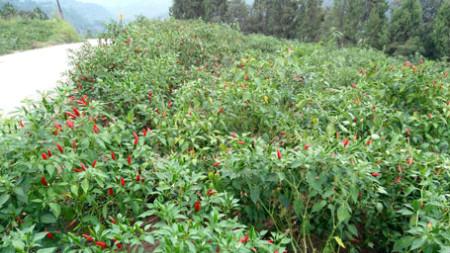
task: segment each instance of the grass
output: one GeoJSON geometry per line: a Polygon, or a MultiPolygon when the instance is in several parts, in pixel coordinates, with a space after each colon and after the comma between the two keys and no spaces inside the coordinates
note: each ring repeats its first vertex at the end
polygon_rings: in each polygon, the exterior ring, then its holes
{"type": "Polygon", "coordinates": [[[80,41],[80,37],[72,26],[65,22],[57,19],[44,20],[20,18],[7,19],[9,20],[0,19],[0,55],[10,53],[16,51],[38,48],[53,45],[80,41]]]}

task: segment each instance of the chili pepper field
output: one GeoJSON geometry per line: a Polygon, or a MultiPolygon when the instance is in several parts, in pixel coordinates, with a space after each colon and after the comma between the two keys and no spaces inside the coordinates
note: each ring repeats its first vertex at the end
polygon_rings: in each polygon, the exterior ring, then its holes
{"type": "Polygon", "coordinates": [[[97,47],[87,46],[75,55],[67,84],[58,86],[51,98],[43,98],[14,116],[0,119],[0,252],[174,252],[260,252],[264,253],[301,252],[450,252],[450,117],[449,66],[442,63],[419,59],[409,61],[388,57],[374,50],[352,48],[338,49],[326,44],[305,44],[258,35],[244,35],[230,27],[194,21],[152,21],[140,19],[127,25],[111,24],[97,47]]]}

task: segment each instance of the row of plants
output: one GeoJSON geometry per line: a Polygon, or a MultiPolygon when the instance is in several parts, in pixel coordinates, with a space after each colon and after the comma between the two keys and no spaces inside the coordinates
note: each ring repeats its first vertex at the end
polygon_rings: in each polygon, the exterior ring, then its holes
{"type": "Polygon", "coordinates": [[[197,21],[151,21],[140,19],[128,25],[111,24],[96,48],[86,47],[76,55],[68,84],[59,87],[56,94],[24,109],[22,113],[1,123],[0,148],[0,216],[1,250],[9,252],[73,252],[127,251],[146,252],[448,252],[450,243],[449,184],[450,103],[448,66],[432,61],[402,62],[372,50],[354,49],[337,50],[325,46],[284,41],[258,35],[245,36],[226,26],[207,24],[197,21]]]}

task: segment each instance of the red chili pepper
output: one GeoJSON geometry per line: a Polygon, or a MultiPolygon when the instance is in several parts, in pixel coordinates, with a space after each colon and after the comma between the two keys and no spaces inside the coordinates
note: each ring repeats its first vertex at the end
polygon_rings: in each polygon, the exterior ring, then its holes
{"type": "Polygon", "coordinates": [[[141,131],[143,132],[143,136],[146,137],[148,132],[146,128],[145,128],[141,131]]]}
{"type": "Polygon", "coordinates": [[[373,140],[372,139],[368,139],[366,143],[367,146],[371,145],[373,142],[373,140]]]}
{"type": "Polygon", "coordinates": [[[406,162],[408,165],[412,165],[414,162],[413,158],[408,158],[406,161],[406,162]]]}
{"type": "Polygon", "coordinates": [[[222,164],[220,162],[216,162],[211,165],[214,167],[218,167],[222,164]]]}
{"type": "Polygon", "coordinates": [[[94,243],[102,249],[106,249],[107,248],[107,244],[105,242],[99,241],[98,242],[94,243]]]}
{"type": "Polygon", "coordinates": [[[212,196],[216,194],[217,192],[213,189],[208,189],[207,194],[207,196],[212,196]]]}
{"type": "Polygon", "coordinates": [[[280,149],[278,149],[277,152],[277,157],[280,161],[282,159],[282,155],[280,149]]]}
{"type": "Polygon", "coordinates": [[[133,132],[134,140],[134,145],[137,145],[139,141],[139,137],[136,132],[133,132]]]}
{"type": "Polygon", "coordinates": [[[97,124],[94,124],[93,128],[93,132],[96,134],[98,134],[100,131],[99,126],[98,128],[97,124]]]}
{"type": "Polygon", "coordinates": [[[56,129],[60,130],[61,132],[63,130],[61,124],[60,124],[56,122],[54,124],[56,129]]]}
{"type": "Polygon", "coordinates": [[[270,238],[267,242],[270,244],[273,244],[273,240],[271,239],[270,238]]]}
{"type": "Polygon", "coordinates": [[[112,150],[111,152],[111,156],[112,160],[116,160],[117,158],[116,159],[116,155],[112,150]]]}
{"type": "Polygon", "coordinates": [[[48,149],[47,152],[47,154],[49,158],[52,157],[52,153],[51,150],[48,149]]]}
{"type": "Polygon", "coordinates": [[[342,142],[342,143],[345,149],[347,146],[348,146],[350,142],[348,138],[345,138],[342,142]]]}
{"type": "Polygon", "coordinates": [[[132,166],[131,165],[132,163],[132,157],[130,154],[127,158],[128,165],[132,166]]]}
{"type": "Polygon", "coordinates": [[[125,179],[122,177],[121,176],[120,183],[124,188],[125,184],[125,179]]]}
{"type": "Polygon", "coordinates": [[[46,235],[47,238],[50,239],[54,239],[54,235],[50,232],[49,231],[46,235]]]}
{"type": "Polygon", "coordinates": [[[168,103],[168,108],[171,109],[173,104],[173,103],[170,99],[168,103]]]}
{"type": "Polygon", "coordinates": [[[305,151],[310,150],[308,149],[312,146],[308,144],[306,144],[304,145],[304,149],[305,151]]]}
{"type": "Polygon", "coordinates": [[[64,153],[64,149],[63,148],[60,144],[56,144],[57,148],[62,155],[64,153]]]}
{"type": "Polygon", "coordinates": [[[244,244],[245,244],[249,241],[249,237],[250,236],[246,235],[240,239],[240,242],[244,244]]]}
{"type": "Polygon", "coordinates": [[[95,168],[97,163],[97,160],[94,160],[92,163],[92,168],[95,168]]]}
{"type": "Polygon", "coordinates": [[[69,120],[67,120],[66,123],[68,127],[72,129],[73,127],[74,129],[74,122],[73,122],[69,120]]]}
{"type": "Polygon", "coordinates": [[[239,142],[238,140],[238,144],[243,145],[245,144],[245,141],[240,140],[239,142]]]}
{"type": "Polygon", "coordinates": [[[72,170],[75,171],[73,172],[80,173],[85,171],[82,169],[76,168],[72,170]]]}
{"type": "Polygon", "coordinates": [[[45,176],[42,176],[40,181],[42,185],[47,187],[48,185],[48,183],[45,176]]]}
{"type": "Polygon", "coordinates": [[[72,110],[77,117],[81,117],[79,116],[81,115],[78,109],[77,108],[73,108],[72,110]]]}
{"type": "Polygon", "coordinates": [[[83,171],[86,171],[87,170],[86,166],[82,163],[80,163],[80,165],[83,171]]]}
{"type": "Polygon", "coordinates": [[[117,243],[116,246],[118,249],[122,249],[123,247],[124,246],[120,243],[117,243]]]}
{"type": "Polygon", "coordinates": [[[48,157],[46,153],[42,153],[41,156],[43,160],[48,160],[48,157]]]}
{"type": "Polygon", "coordinates": [[[113,196],[114,194],[114,190],[112,188],[108,188],[107,192],[109,196],[113,196]]]}
{"type": "Polygon", "coordinates": [[[377,172],[373,172],[370,174],[374,177],[379,177],[380,175],[381,174],[377,172]]]}
{"type": "Polygon", "coordinates": [[[194,204],[194,206],[195,212],[199,212],[201,209],[201,203],[198,199],[194,204]]]}
{"type": "Polygon", "coordinates": [[[89,236],[91,235],[86,234],[82,234],[82,238],[83,237],[89,242],[93,242],[94,241],[93,237],[89,236]]]}
{"type": "Polygon", "coordinates": [[[136,182],[140,182],[141,181],[141,177],[140,174],[137,174],[136,177],[136,182]]]}
{"type": "Polygon", "coordinates": [[[76,115],[70,112],[66,112],[66,115],[72,119],[76,119],[78,117],[76,115]]]}

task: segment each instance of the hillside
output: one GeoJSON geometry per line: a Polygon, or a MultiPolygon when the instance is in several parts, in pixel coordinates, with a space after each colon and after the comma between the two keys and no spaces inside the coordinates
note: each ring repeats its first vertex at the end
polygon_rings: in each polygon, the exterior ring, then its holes
{"type": "Polygon", "coordinates": [[[152,21],[141,19],[125,26],[114,24],[103,37],[109,41],[95,48],[87,47],[75,57],[69,84],[60,87],[52,98],[47,97],[13,118],[1,119],[0,132],[0,252],[59,252],[63,251],[112,252],[139,248],[146,252],[264,252],[394,252],[449,252],[450,238],[449,210],[450,168],[449,142],[450,138],[450,82],[448,65],[432,61],[404,62],[373,50],[352,48],[340,49],[327,45],[305,44],[258,35],[246,36],[228,27],[195,21],[152,21]]]}
{"type": "Polygon", "coordinates": [[[54,19],[47,20],[31,19],[18,17],[6,20],[0,18],[0,55],[10,53],[16,51],[24,50],[48,46],[58,44],[76,42],[80,40],[79,36],[71,25],[63,21],[54,19]]]}
{"type": "MultiPolygon", "coordinates": [[[[104,24],[116,18],[116,17],[105,8],[99,5],[91,3],[87,3],[75,0],[63,0],[62,7],[66,20],[76,28],[78,32],[83,34],[90,33],[96,33],[104,31],[104,24]]],[[[56,13],[56,6],[55,1],[49,0],[21,0],[17,1],[5,0],[0,0],[0,7],[6,3],[10,3],[20,10],[30,11],[38,7],[44,11],[49,17],[54,17],[56,13]]]]}

